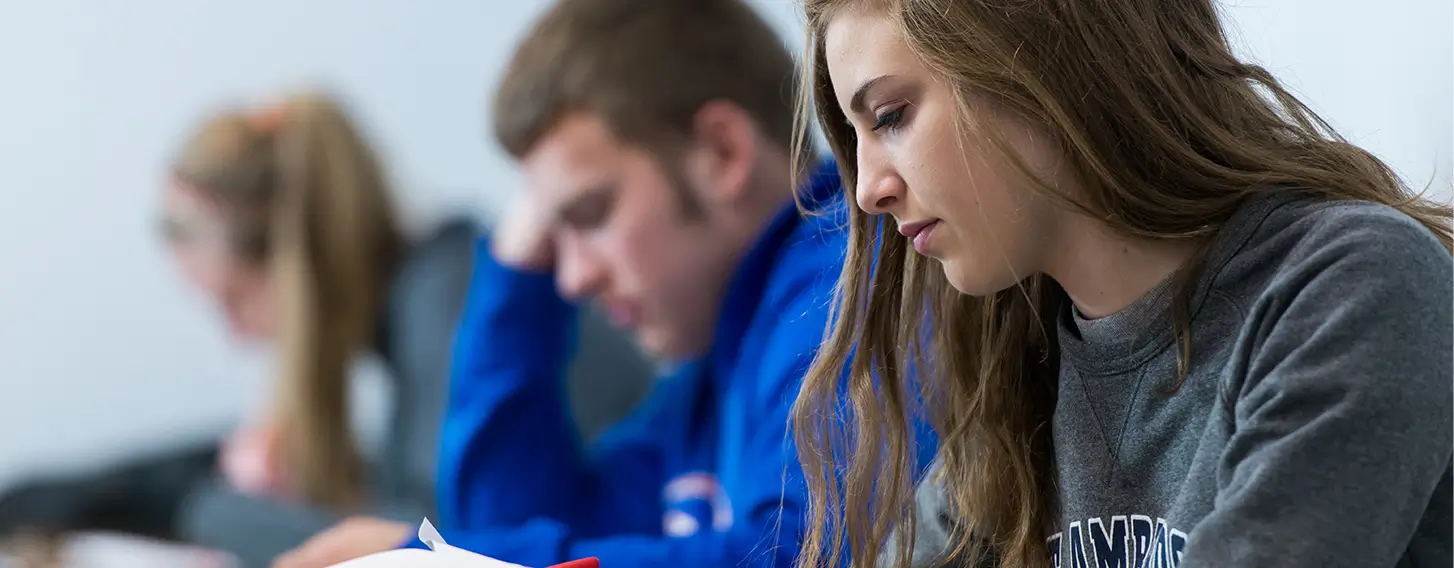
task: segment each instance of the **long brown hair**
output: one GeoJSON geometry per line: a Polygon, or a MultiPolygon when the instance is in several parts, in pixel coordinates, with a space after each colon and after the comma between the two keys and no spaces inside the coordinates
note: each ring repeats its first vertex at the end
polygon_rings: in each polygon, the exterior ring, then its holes
{"type": "Polygon", "coordinates": [[[277,301],[279,366],[273,410],[285,444],[284,458],[293,484],[312,502],[344,508],[359,504],[364,476],[361,458],[349,425],[348,384],[352,357],[373,342],[388,277],[402,249],[402,240],[379,161],[342,108],[327,96],[302,93],[261,112],[228,111],[209,119],[183,144],[173,163],[174,178],[215,198],[229,215],[229,240],[237,260],[267,267],[277,301]]]}
{"type": "MultiPolygon", "coordinates": [[[[1177,276],[1176,311],[1183,369],[1189,356],[1188,286],[1212,237],[1250,196],[1270,192],[1299,192],[1331,199],[1363,200],[1393,206],[1428,227],[1449,248],[1451,209],[1413,194],[1384,162],[1342,138],[1262,68],[1239,61],[1232,53],[1213,0],[1063,0],[996,2],[953,0],[887,0],[867,3],[897,25],[909,49],[954,90],[963,133],[988,142],[1024,173],[1025,185],[1128,236],[1152,239],[1196,239],[1201,249],[1177,276]],[[995,132],[973,130],[968,95],[988,100],[1045,128],[1082,185],[1073,196],[1036,179],[995,132]]],[[[851,207],[850,239],[830,335],[808,375],[794,409],[794,428],[810,491],[810,527],[801,561],[803,566],[837,565],[847,553],[855,566],[871,565],[879,552],[892,552],[899,565],[907,565],[914,531],[911,420],[917,400],[940,438],[938,477],[953,512],[966,523],[952,555],[959,561],[987,558],[1001,567],[1048,566],[1045,536],[1058,518],[1049,423],[1055,404],[1059,361],[1054,319],[1069,302],[1063,290],[1045,275],[1032,275],[1013,288],[982,298],[959,294],[949,286],[938,264],[908,253],[903,239],[877,239],[879,220],[851,207]],[[882,551],[891,530],[900,531],[897,550],[882,551]]],[[[809,44],[797,143],[803,149],[813,109],[839,164],[846,190],[856,187],[855,134],[837,103],[825,62],[823,32],[836,11],[864,3],[851,0],[804,0],[809,44]]]]}

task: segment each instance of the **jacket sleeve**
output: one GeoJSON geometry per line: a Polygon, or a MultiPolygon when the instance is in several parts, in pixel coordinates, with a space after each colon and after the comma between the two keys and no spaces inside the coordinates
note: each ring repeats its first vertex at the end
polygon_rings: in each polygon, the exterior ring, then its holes
{"type": "Polygon", "coordinates": [[[490,255],[487,241],[479,244],[470,294],[457,333],[449,402],[442,432],[439,482],[441,526],[466,531],[479,527],[514,526],[540,515],[569,522],[584,521],[595,511],[616,503],[656,503],[659,483],[652,475],[656,446],[648,439],[625,439],[592,456],[585,453],[568,410],[563,381],[574,342],[575,309],[557,296],[550,275],[522,273],[502,266],[490,255]]]}
{"type": "MultiPolygon", "coordinates": [[[[687,537],[665,537],[660,530],[660,507],[653,527],[634,517],[612,522],[615,516],[631,513],[633,503],[589,495],[586,504],[598,522],[572,523],[542,515],[515,527],[447,532],[442,534],[451,545],[507,561],[532,566],[546,566],[575,558],[598,557],[603,566],[629,566],[639,568],[691,566],[706,567],[791,566],[799,549],[805,496],[795,450],[788,433],[789,411],[803,376],[814,355],[826,321],[826,298],[804,294],[783,307],[784,321],[773,332],[757,360],[755,381],[743,388],[736,380],[724,413],[722,454],[737,462],[724,464],[720,481],[731,498],[732,523],[726,528],[704,528],[687,537]],[[583,526],[596,526],[595,535],[578,529],[583,526]]],[[[640,467],[650,461],[608,453],[600,463],[604,471],[615,471],[620,488],[599,487],[611,495],[636,495],[659,503],[662,478],[640,467]],[[650,478],[654,485],[651,492],[628,490],[631,479],[650,478]]],[[[642,421],[641,441],[650,439],[650,421],[642,421]]],[[[640,442],[623,447],[649,446],[650,442],[640,442]]]]}

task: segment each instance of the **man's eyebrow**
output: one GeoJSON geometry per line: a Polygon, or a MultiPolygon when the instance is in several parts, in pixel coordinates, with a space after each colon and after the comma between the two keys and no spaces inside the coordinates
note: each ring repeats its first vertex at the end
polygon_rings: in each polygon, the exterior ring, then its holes
{"type": "Polygon", "coordinates": [[[568,222],[586,213],[589,207],[597,205],[601,199],[610,198],[614,193],[616,187],[614,182],[604,180],[590,183],[559,205],[556,209],[553,221],[561,221],[568,222]]]}

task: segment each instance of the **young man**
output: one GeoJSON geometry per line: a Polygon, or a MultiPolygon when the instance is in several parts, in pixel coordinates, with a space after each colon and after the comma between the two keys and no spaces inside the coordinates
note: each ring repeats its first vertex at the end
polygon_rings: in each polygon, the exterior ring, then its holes
{"type": "MultiPolygon", "coordinates": [[[[791,165],[795,66],[781,39],[741,0],[561,0],[532,30],[512,60],[495,100],[494,129],[501,144],[519,161],[529,191],[495,238],[491,280],[514,283],[480,291],[468,303],[457,342],[453,391],[442,439],[439,520],[449,544],[536,568],[592,555],[608,567],[791,566],[804,514],[797,459],[787,430],[789,409],[826,328],[833,287],[846,243],[839,215],[799,217],[792,190],[821,209],[842,205],[835,167],[824,163],[803,180],[794,180],[791,165]],[[561,374],[571,348],[572,302],[595,302],[617,325],[631,330],[644,350],[675,365],[638,411],[592,446],[581,448],[562,403],[561,374]],[[554,279],[559,296],[540,283],[554,279]]],[[[417,527],[363,519],[346,523],[280,561],[281,566],[322,566],[396,545],[417,527]]]]}

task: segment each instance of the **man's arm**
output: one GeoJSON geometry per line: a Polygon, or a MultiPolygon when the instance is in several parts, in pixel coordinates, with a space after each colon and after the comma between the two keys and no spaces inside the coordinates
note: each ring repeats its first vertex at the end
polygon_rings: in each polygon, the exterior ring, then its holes
{"type": "Polygon", "coordinates": [[[1235,431],[1219,466],[1222,483],[1212,512],[1189,534],[1181,566],[1393,566],[1405,554],[1436,487],[1451,465],[1451,375],[1451,256],[1432,237],[1406,219],[1358,219],[1278,279],[1282,282],[1254,308],[1260,320],[1250,323],[1251,357],[1236,363],[1242,382],[1228,387],[1235,398],[1235,431]]]}
{"type": "MultiPolygon", "coordinates": [[[[800,546],[804,500],[802,477],[787,428],[791,404],[823,333],[828,299],[805,294],[781,308],[785,322],[774,331],[765,351],[757,354],[757,381],[749,388],[736,391],[725,413],[723,438],[726,445],[719,454],[737,459],[735,464],[723,464],[720,480],[731,500],[732,526],[720,531],[707,527],[689,537],[663,537],[659,525],[653,530],[631,530],[628,523],[607,536],[603,531],[595,537],[572,530],[572,525],[540,516],[518,527],[467,531],[445,531],[443,537],[452,545],[511,562],[532,566],[545,566],[575,558],[600,557],[603,566],[630,566],[640,568],[690,566],[704,567],[791,566],[800,546]]],[[[598,499],[592,505],[593,515],[605,522],[630,505],[623,501],[598,499]]],[[[628,471],[633,460],[619,465],[608,455],[599,464],[602,471],[628,471]]]]}
{"type": "Polygon", "coordinates": [[[635,470],[650,466],[653,447],[650,443],[626,444],[617,448],[609,466],[584,455],[574,422],[568,413],[563,378],[573,349],[575,310],[556,295],[550,275],[517,271],[498,263],[483,238],[477,254],[475,273],[457,336],[449,406],[441,436],[440,503],[441,524],[452,530],[515,525],[540,515],[572,522],[600,502],[656,500],[658,487],[657,478],[635,470]]]}

